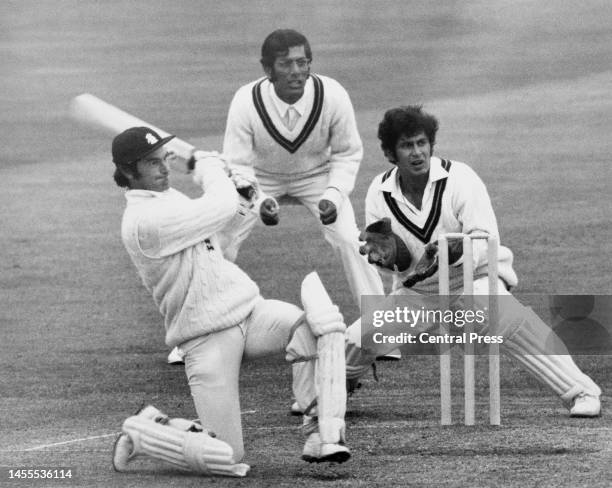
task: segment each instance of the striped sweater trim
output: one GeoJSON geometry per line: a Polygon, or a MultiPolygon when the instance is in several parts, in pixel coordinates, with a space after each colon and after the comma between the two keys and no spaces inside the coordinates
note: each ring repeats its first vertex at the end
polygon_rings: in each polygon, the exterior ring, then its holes
{"type": "MultiPolygon", "coordinates": [[[[384,200],[397,221],[405,228],[423,243],[428,244],[442,214],[442,198],[447,182],[447,178],[439,179],[435,184],[433,204],[427,219],[423,227],[420,227],[410,220],[408,216],[402,212],[394,198],[392,197],[390,192],[383,191],[384,200]]],[[[442,160],[442,166],[448,173],[452,163],[448,160],[442,160]]],[[[382,182],[389,178],[393,169],[383,175],[382,182]]]]}
{"type": "Polygon", "coordinates": [[[286,138],[278,131],[266,109],[261,92],[261,86],[265,79],[256,84],[252,90],[253,103],[264,126],[272,138],[282,147],[292,154],[296,152],[309,136],[319,120],[322,112],[324,93],[323,83],[317,76],[311,74],[314,84],[314,96],[313,105],[309,116],[300,134],[292,141],[286,138]]]}

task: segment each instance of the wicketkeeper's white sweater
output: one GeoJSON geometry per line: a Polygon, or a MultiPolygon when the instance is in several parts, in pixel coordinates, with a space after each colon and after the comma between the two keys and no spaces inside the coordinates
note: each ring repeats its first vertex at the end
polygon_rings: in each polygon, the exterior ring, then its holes
{"type": "Polygon", "coordinates": [[[122,222],[122,240],[145,285],[151,293],[165,320],[166,344],[171,347],[207,333],[225,329],[238,324],[250,314],[256,302],[261,299],[257,285],[237,266],[224,258],[216,235],[236,213],[238,198],[233,184],[227,177],[220,163],[216,164],[207,161],[201,172],[202,186],[205,192],[200,198],[192,199],[172,188],[164,192],[130,190],[126,192],[127,203],[122,222]]]}

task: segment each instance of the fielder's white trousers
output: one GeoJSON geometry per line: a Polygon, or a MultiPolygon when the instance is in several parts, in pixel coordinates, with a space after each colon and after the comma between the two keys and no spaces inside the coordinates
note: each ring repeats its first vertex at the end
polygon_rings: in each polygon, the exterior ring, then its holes
{"type": "MultiPolygon", "coordinates": [[[[314,375],[314,359],[317,349],[316,340],[303,317],[303,311],[296,306],[282,301],[261,299],[245,321],[236,326],[193,339],[178,346],[185,358],[185,369],[197,414],[204,428],[211,430],[220,439],[228,443],[234,449],[234,462],[239,463],[244,454],[239,394],[239,372],[243,360],[254,359],[274,355],[284,355],[287,361],[304,361],[308,366],[297,369],[293,383],[293,395],[303,404],[307,404],[315,398],[314,375]]],[[[275,389],[276,385],[262,385],[262,388],[275,389]]]]}
{"type": "MultiPolygon", "coordinates": [[[[359,254],[359,230],[357,226],[352,205],[348,196],[344,199],[338,211],[338,216],[335,222],[329,225],[324,225],[320,222],[318,204],[327,186],[328,176],[324,173],[293,181],[280,181],[263,176],[258,176],[258,182],[263,192],[270,196],[278,199],[284,196],[292,197],[298,201],[310,211],[322,232],[325,239],[332,247],[342,263],[351,292],[358,306],[360,306],[361,295],[379,295],[384,293],[382,281],[375,266],[368,263],[366,257],[359,254]]],[[[255,212],[251,212],[242,221],[233,234],[232,241],[225,249],[225,254],[229,260],[234,260],[242,243],[249,235],[259,218],[255,212]]],[[[283,218],[288,218],[281,205],[279,225],[283,225],[283,218]]]]}

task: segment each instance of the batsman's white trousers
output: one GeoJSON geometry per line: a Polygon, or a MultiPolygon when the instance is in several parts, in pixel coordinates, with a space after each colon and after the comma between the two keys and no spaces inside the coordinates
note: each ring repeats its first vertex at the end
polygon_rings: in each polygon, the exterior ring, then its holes
{"type": "MultiPolygon", "coordinates": [[[[306,178],[290,181],[280,181],[264,176],[258,175],[258,182],[261,189],[264,193],[277,199],[286,196],[294,198],[309,210],[322,230],[325,239],[332,247],[342,263],[349,286],[358,306],[360,306],[361,295],[379,295],[384,293],[382,280],[375,266],[368,263],[366,258],[359,254],[359,230],[357,226],[352,205],[349,198],[345,197],[339,209],[336,221],[328,225],[324,225],[320,222],[318,204],[327,186],[328,177],[327,172],[306,178]]],[[[232,242],[225,248],[225,254],[229,260],[234,260],[242,243],[249,235],[259,218],[258,213],[252,212],[243,219],[239,228],[234,231],[232,242]]],[[[281,204],[279,225],[283,225],[283,220],[285,216],[281,204]]]]}
{"type": "Polygon", "coordinates": [[[284,356],[289,361],[303,361],[309,365],[294,372],[293,393],[302,404],[309,404],[315,396],[314,377],[314,360],[317,349],[316,340],[303,317],[303,311],[296,306],[282,301],[261,299],[245,321],[236,326],[187,341],[178,347],[185,356],[185,369],[197,414],[204,428],[210,430],[234,449],[234,463],[239,463],[244,454],[239,395],[239,373],[242,361],[279,354],[284,356]]]}
{"type": "MultiPolygon", "coordinates": [[[[529,308],[524,306],[508,292],[502,280],[498,284],[498,294],[505,297],[499,300],[499,319],[498,334],[503,336],[504,341],[500,346],[500,352],[514,359],[539,380],[550,387],[561,399],[565,405],[569,407],[573,398],[582,393],[599,396],[601,391],[591,378],[582,372],[575,363],[558,335],[549,327],[529,308]]],[[[361,329],[359,319],[347,329],[347,347],[346,351],[347,369],[347,379],[359,378],[366,373],[377,355],[385,354],[396,348],[398,344],[380,344],[376,351],[366,351],[356,346],[361,329]]],[[[488,304],[488,276],[474,281],[474,290],[476,309],[485,310],[488,304]]],[[[411,331],[416,334],[423,332],[438,333],[438,324],[415,324],[411,331]]],[[[418,296],[419,294],[410,289],[400,289],[393,294],[418,296]]],[[[458,303],[451,304],[451,308],[459,309],[463,306],[460,298],[458,303]]],[[[451,290],[451,295],[461,295],[462,288],[451,290]]]]}

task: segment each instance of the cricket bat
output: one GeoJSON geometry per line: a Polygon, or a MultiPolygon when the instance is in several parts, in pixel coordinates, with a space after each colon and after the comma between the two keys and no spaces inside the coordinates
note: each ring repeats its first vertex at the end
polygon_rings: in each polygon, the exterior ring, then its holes
{"type": "MultiPolygon", "coordinates": [[[[70,103],[70,116],[77,121],[95,129],[103,130],[110,135],[115,136],[131,127],[140,126],[150,127],[163,138],[171,134],[147,122],[112,105],[89,93],[84,93],[73,98],[70,103]]],[[[184,173],[190,172],[189,163],[196,148],[182,139],[176,137],[164,145],[176,155],[171,164],[171,169],[184,173]]]]}

